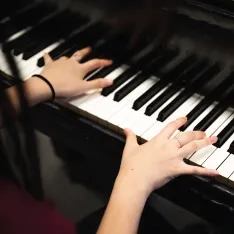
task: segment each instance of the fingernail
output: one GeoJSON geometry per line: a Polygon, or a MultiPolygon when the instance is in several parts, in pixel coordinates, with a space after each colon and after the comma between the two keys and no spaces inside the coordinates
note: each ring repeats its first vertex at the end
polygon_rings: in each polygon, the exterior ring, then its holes
{"type": "Polygon", "coordinates": [[[184,122],[187,121],[187,117],[185,116],[186,117],[181,117],[177,120],[182,121],[184,122]]]}
{"type": "Polygon", "coordinates": [[[105,85],[109,86],[113,84],[113,80],[109,79],[105,79],[105,85]]]}
{"type": "Polygon", "coordinates": [[[218,139],[217,136],[211,136],[210,139],[212,144],[216,143],[218,139]]]}
{"type": "Polygon", "coordinates": [[[212,170],[211,173],[213,176],[218,176],[219,174],[220,173],[216,170],[212,170]]]}

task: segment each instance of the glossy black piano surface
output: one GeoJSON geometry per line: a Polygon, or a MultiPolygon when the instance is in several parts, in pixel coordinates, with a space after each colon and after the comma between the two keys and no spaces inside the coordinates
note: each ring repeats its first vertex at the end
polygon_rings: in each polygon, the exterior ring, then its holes
{"type": "MultiPolygon", "coordinates": [[[[22,79],[26,79],[35,71],[39,72],[44,65],[41,52],[50,47],[49,53],[55,59],[61,56],[70,56],[74,51],[90,44],[94,49],[90,57],[110,57],[115,61],[112,67],[98,71],[85,78],[92,79],[107,75],[123,64],[129,65],[131,69],[125,71],[116,78],[113,87],[103,90],[101,94],[103,99],[112,96],[107,103],[116,102],[120,103],[141,85],[142,93],[136,92],[131,104],[132,110],[139,111],[144,107],[146,117],[154,116],[155,111],[161,109],[156,120],[163,122],[175,112],[189,99],[194,97],[192,104],[197,103],[188,114],[190,122],[183,130],[192,125],[193,121],[215,103],[214,110],[205,121],[200,120],[193,128],[207,130],[223,112],[228,111],[232,112],[234,97],[233,93],[234,31],[234,3],[230,0],[193,0],[179,1],[170,5],[170,0],[160,8],[156,1],[144,10],[144,8],[133,8],[136,4],[121,1],[116,5],[107,1],[73,1],[66,3],[54,4],[53,1],[34,2],[27,0],[20,2],[11,0],[4,10],[0,10],[0,39],[2,44],[0,60],[1,77],[7,87],[16,81],[12,77],[12,71],[6,66],[7,62],[3,58],[5,53],[11,53],[19,70],[22,79]],[[134,55],[149,45],[153,46],[147,55],[134,60],[134,55]],[[147,89],[143,91],[142,85],[152,75],[159,77],[158,83],[153,79],[147,89]],[[14,38],[9,41],[9,37],[20,31],[22,35],[14,38]],[[175,99],[161,108],[170,98],[178,93],[175,99]],[[163,95],[158,94],[163,88],[167,88],[163,95]],[[137,17],[130,21],[134,11],[137,17]],[[67,4],[67,9],[57,8],[67,4]],[[92,20],[99,21],[92,25],[92,20]],[[131,77],[137,73],[135,78],[131,77]],[[139,70],[144,71],[138,74],[139,70]]],[[[93,186],[108,195],[110,191],[119,167],[124,140],[120,125],[115,126],[114,121],[106,121],[107,115],[103,115],[105,108],[97,116],[93,110],[87,111],[86,106],[75,106],[76,101],[58,100],[54,103],[44,103],[32,109],[33,120],[36,128],[52,138],[57,147],[58,152],[61,145],[67,150],[61,156],[65,161],[72,180],[86,183],[93,186]]],[[[234,170],[234,161],[233,170],[228,177],[222,176],[216,180],[191,176],[177,178],[161,189],[156,192],[164,197],[214,223],[234,230],[234,196],[232,175],[234,170]]],[[[229,144],[226,153],[234,154],[234,137],[232,141],[234,130],[234,120],[230,119],[218,134],[220,140],[215,147],[222,148],[229,139],[229,144]]],[[[207,165],[211,157],[206,158],[202,163],[195,157],[190,157],[187,163],[207,165]]],[[[138,134],[139,142],[143,143],[149,135],[138,134]]]]}

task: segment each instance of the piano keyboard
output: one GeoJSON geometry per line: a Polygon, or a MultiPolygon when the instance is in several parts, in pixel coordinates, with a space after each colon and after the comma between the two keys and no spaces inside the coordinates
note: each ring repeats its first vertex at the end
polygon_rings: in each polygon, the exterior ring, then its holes
{"type": "Polygon", "coordinates": [[[103,57],[114,59],[114,63],[109,67],[101,69],[90,74],[85,79],[90,80],[102,77],[114,80],[113,86],[101,90],[87,93],[68,101],[70,105],[83,115],[121,134],[124,128],[131,128],[143,142],[150,140],[162,130],[165,125],[179,117],[188,116],[188,123],[174,134],[194,130],[204,130],[208,136],[215,135],[220,139],[216,144],[203,149],[187,157],[186,162],[190,164],[219,170],[220,176],[216,179],[227,185],[234,186],[234,109],[229,106],[227,101],[234,97],[232,82],[234,78],[234,73],[229,72],[227,68],[203,56],[199,56],[187,50],[181,50],[175,47],[156,47],[143,41],[130,48],[126,48],[126,37],[124,33],[114,36],[108,36],[109,28],[100,22],[91,22],[87,17],[64,10],[57,10],[51,5],[42,2],[19,10],[10,18],[0,18],[0,35],[1,41],[0,60],[1,70],[8,75],[12,75],[4,56],[5,51],[11,51],[23,80],[28,79],[33,73],[40,73],[44,66],[43,55],[46,51],[55,59],[64,56],[70,56],[77,50],[87,46],[92,46],[93,50],[88,58],[103,57]],[[213,84],[208,93],[204,96],[200,93],[200,89],[209,83],[213,84]],[[17,22],[19,18],[25,19],[19,25],[17,22]],[[215,101],[218,97],[219,102],[215,101]]]}

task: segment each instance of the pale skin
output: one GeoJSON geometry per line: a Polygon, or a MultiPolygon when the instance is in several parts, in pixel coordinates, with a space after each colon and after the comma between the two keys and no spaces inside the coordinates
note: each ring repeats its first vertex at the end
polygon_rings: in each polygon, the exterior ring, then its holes
{"type": "MultiPolygon", "coordinates": [[[[120,234],[133,234],[137,233],[140,217],[146,201],[149,195],[155,190],[163,186],[176,176],[187,174],[192,175],[217,176],[218,171],[188,165],[182,160],[195,151],[217,142],[217,137],[206,137],[205,132],[196,131],[183,133],[178,136],[181,146],[173,136],[176,130],[185,124],[187,120],[185,116],[170,123],[156,136],[150,141],[142,145],[138,145],[135,134],[129,129],[125,129],[126,143],[123,153],[120,169],[105,213],[103,219],[97,232],[99,234],[120,234]]],[[[94,59],[82,64],[78,62],[91,51],[89,47],[76,52],[71,58],[63,57],[54,62],[47,53],[44,57],[46,65],[41,74],[49,80],[55,89],[56,97],[63,98],[67,98],[74,97],[87,91],[95,89],[100,89],[112,85],[112,81],[101,78],[93,81],[87,81],[83,80],[84,76],[91,71],[98,68],[108,66],[112,63],[112,61],[103,59],[94,59]]],[[[24,85],[27,99],[30,105],[33,106],[51,98],[51,91],[48,85],[43,81],[37,78],[29,78],[24,85]]],[[[16,90],[13,86],[6,91],[10,98],[18,114],[20,111],[16,90]]]]}

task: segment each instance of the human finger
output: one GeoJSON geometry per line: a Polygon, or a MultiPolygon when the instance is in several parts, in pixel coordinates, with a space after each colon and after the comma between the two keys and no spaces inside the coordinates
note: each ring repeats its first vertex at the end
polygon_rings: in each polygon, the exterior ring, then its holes
{"type": "Polygon", "coordinates": [[[71,59],[73,59],[77,61],[78,62],[80,61],[91,52],[91,47],[87,47],[85,48],[84,48],[75,52],[71,57],[71,59]]]}
{"type": "Polygon", "coordinates": [[[136,135],[129,129],[124,129],[124,132],[126,137],[126,141],[125,148],[124,147],[125,152],[126,152],[132,149],[132,147],[134,147],[138,146],[137,139],[136,135]]]}
{"type": "Polygon", "coordinates": [[[44,57],[45,66],[46,65],[47,65],[51,62],[53,61],[49,54],[47,53],[45,53],[43,57],[44,57]]]}
{"type": "Polygon", "coordinates": [[[186,123],[187,119],[186,117],[181,117],[183,118],[179,118],[174,121],[170,123],[165,127],[162,129],[160,133],[159,132],[157,139],[158,137],[162,138],[161,137],[165,139],[169,139],[175,132],[177,130],[186,123]]]}
{"type": "Polygon", "coordinates": [[[205,132],[199,131],[188,131],[190,132],[185,132],[181,134],[178,135],[172,139],[171,140],[172,144],[173,144],[179,148],[180,148],[187,144],[191,142],[191,141],[204,139],[206,136],[205,132]]]}
{"type": "Polygon", "coordinates": [[[69,58],[67,56],[63,56],[58,59],[60,60],[67,60],[69,58]]]}
{"type": "Polygon", "coordinates": [[[192,166],[188,165],[185,164],[181,169],[180,175],[181,174],[192,175],[209,176],[215,176],[219,175],[218,171],[216,170],[205,168],[200,167],[196,166],[192,166]]]}
{"type": "Polygon", "coordinates": [[[94,70],[99,68],[108,66],[112,64],[112,61],[111,60],[103,59],[93,59],[91,60],[86,62],[82,64],[82,66],[86,71],[87,73],[94,70]]]}
{"type": "Polygon", "coordinates": [[[98,79],[97,79],[90,81],[84,81],[85,83],[84,92],[95,89],[101,89],[109,86],[113,84],[113,80],[100,78],[98,79]]]}
{"type": "Polygon", "coordinates": [[[182,158],[184,158],[193,153],[196,151],[197,151],[203,148],[215,143],[217,141],[217,137],[215,136],[214,136],[200,140],[196,140],[191,142],[187,144],[181,148],[179,154],[180,154],[182,158]]]}

